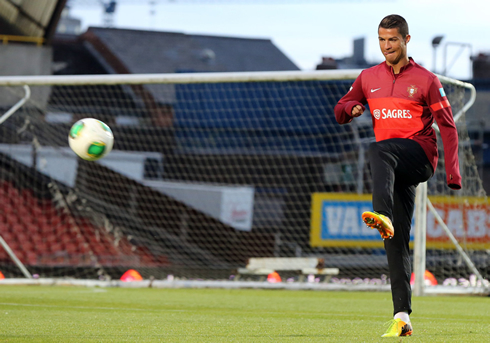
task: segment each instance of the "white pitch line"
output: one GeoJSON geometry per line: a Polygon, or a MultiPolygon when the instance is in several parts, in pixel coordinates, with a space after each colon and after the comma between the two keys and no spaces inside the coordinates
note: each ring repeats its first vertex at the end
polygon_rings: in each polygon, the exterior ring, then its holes
{"type": "Polygon", "coordinates": [[[34,307],[38,307],[61,308],[83,309],[106,310],[116,310],[139,311],[153,311],[157,312],[161,311],[176,312],[187,312],[187,310],[181,310],[163,309],[159,310],[153,309],[129,308],[124,308],[104,307],[100,307],[78,306],[71,306],[53,305],[31,304],[8,303],[0,303],[0,306],[4,305],[5,306],[15,306],[34,307]]]}

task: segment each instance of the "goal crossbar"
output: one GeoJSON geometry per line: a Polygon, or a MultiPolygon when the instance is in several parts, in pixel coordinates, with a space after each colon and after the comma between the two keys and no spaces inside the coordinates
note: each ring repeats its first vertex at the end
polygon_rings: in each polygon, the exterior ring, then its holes
{"type": "Polygon", "coordinates": [[[100,75],[72,75],[60,76],[56,75],[42,76],[6,76],[0,77],[0,86],[21,86],[25,85],[38,86],[51,86],[56,85],[60,86],[89,85],[143,84],[184,84],[188,83],[253,82],[282,81],[342,80],[349,80],[358,76],[362,70],[354,69],[347,69],[343,70],[315,71],[289,71],[267,72],[228,72],[206,73],[188,73],[166,74],[122,74],[100,75]]]}

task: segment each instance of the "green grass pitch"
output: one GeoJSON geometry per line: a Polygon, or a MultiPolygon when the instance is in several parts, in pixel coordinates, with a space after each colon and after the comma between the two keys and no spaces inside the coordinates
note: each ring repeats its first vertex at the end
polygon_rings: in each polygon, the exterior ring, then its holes
{"type": "Polygon", "coordinates": [[[412,320],[415,335],[404,338],[380,338],[385,329],[384,323],[392,317],[391,296],[389,292],[340,292],[272,290],[174,289],[98,288],[34,286],[0,286],[0,342],[239,342],[381,342],[385,341],[428,342],[490,342],[490,297],[450,296],[414,297],[412,320]]]}

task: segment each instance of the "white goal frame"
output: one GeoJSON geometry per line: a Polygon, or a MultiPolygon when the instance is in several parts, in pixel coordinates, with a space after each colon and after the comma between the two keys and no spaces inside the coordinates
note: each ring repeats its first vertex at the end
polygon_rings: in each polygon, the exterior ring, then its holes
{"type": "MultiPolygon", "coordinates": [[[[427,195],[427,182],[418,185],[416,192],[415,213],[416,217],[415,228],[413,265],[414,279],[413,291],[415,296],[421,296],[425,295],[426,291],[424,276],[426,268],[426,237],[427,209],[432,213],[445,232],[468,267],[476,276],[481,283],[484,292],[486,287],[482,276],[442,219],[433,206],[427,195]]],[[[456,123],[474,103],[476,99],[476,89],[472,84],[463,82],[440,75],[437,75],[440,80],[453,83],[470,90],[470,96],[467,102],[459,112],[453,114],[456,123]]],[[[439,132],[438,126],[434,123],[433,128],[439,132]]]]}
{"type": "MultiPolygon", "coordinates": [[[[62,76],[47,75],[35,76],[0,76],[0,86],[9,87],[24,87],[27,93],[30,86],[55,86],[98,85],[109,85],[162,84],[211,83],[257,82],[292,81],[303,81],[352,80],[356,78],[362,70],[358,69],[350,70],[304,71],[258,72],[199,73],[161,74],[74,75],[62,76]]],[[[415,278],[414,295],[422,295],[426,294],[424,281],[426,234],[427,208],[434,213],[437,219],[442,221],[427,198],[427,184],[422,184],[417,188],[416,205],[416,226],[414,248],[414,270],[415,278]]],[[[476,91],[473,85],[443,76],[437,75],[441,80],[455,84],[468,89],[470,93],[469,99],[461,111],[454,115],[455,122],[459,120],[462,116],[474,103],[476,96],[476,91]]],[[[445,225],[441,221],[441,225],[448,235],[463,259],[482,282],[482,289],[485,291],[482,277],[445,225]]],[[[4,113],[6,117],[10,116],[19,106],[10,113],[4,113]]]]}

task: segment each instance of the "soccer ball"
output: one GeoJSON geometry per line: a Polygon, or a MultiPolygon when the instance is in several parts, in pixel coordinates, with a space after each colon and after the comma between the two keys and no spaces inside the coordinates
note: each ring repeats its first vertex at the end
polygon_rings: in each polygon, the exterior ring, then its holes
{"type": "Polygon", "coordinates": [[[101,121],[93,118],[85,118],[76,122],[70,129],[68,139],[70,147],[79,157],[85,160],[94,161],[106,156],[112,149],[114,141],[113,133],[109,127],[101,121]]]}

